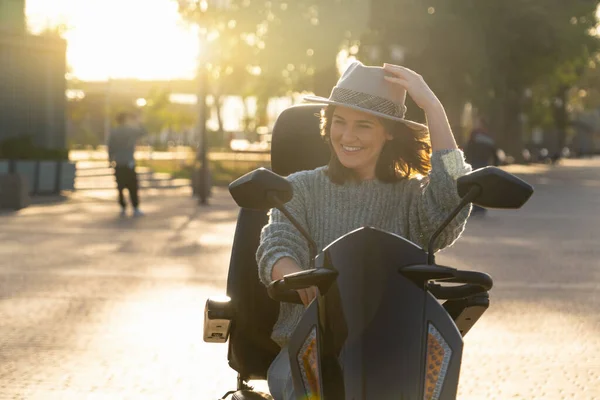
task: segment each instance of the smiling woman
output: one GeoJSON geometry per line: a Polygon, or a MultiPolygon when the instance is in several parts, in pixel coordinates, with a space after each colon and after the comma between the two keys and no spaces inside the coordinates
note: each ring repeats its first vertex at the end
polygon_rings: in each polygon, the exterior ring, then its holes
{"type": "Polygon", "coordinates": [[[329,143],[334,155],[329,163],[329,175],[333,182],[342,183],[353,176],[353,170],[361,180],[377,178],[384,182],[392,182],[419,174],[426,175],[430,169],[430,164],[428,154],[431,149],[427,130],[414,130],[399,122],[386,120],[351,108],[330,106],[324,108],[321,115],[323,128],[322,135],[329,143]]]}
{"type": "Polygon", "coordinates": [[[68,29],[64,36],[68,43],[67,58],[73,75],[82,80],[105,80],[109,78],[133,78],[149,80],[185,78],[192,78],[195,74],[199,47],[197,36],[181,19],[177,10],[177,2],[170,0],[156,0],[152,1],[138,0],[57,0],[50,2],[46,0],[28,0],[26,12],[29,28],[33,33],[38,33],[49,27],[65,24],[68,29]]]}

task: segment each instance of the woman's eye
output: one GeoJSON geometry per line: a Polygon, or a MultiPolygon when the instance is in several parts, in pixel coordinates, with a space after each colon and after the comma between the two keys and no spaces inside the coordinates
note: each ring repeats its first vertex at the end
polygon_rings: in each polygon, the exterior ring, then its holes
{"type": "Polygon", "coordinates": [[[340,125],[344,123],[344,121],[338,120],[334,120],[333,123],[337,125],[340,125]]]}
{"type": "Polygon", "coordinates": [[[371,128],[371,125],[358,125],[359,128],[363,129],[367,129],[371,128]]]}

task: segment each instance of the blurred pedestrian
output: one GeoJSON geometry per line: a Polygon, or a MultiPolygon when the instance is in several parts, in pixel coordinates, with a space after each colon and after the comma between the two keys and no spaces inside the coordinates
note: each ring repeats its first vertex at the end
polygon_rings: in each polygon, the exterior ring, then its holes
{"type": "MultiPolygon", "coordinates": [[[[471,164],[473,169],[482,168],[491,165],[498,165],[498,150],[495,141],[489,132],[489,126],[487,120],[483,117],[479,117],[467,143],[465,151],[465,155],[467,162],[471,164]]],[[[475,214],[479,213],[483,215],[487,210],[477,205],[473,205],[472,213],[475,214]]]]}
{"type": "Polygon", "coordinates": [[[134,155],[136,144],[139,138],[146,135],[146,131],[143,127],[138,114],[127,112],[122,112],[117,115],[116,120],[117,125],[111,132],[108,143],[108,149],[109,161],[114,168],[118,191],[118,200],[121,207],[121,216],[126,216],[127,208],[127,204],[124,197],[124,189],[128,190],[131,204],[133,208],[133,216],[143,216],[144,214],[139,207],[138,182],[134,155]]]}

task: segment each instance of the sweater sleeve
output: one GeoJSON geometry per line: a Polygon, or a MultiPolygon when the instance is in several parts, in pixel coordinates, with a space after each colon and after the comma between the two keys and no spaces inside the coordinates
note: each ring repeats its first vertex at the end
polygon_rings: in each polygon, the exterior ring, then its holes
{"type": "MultiPolygon", "coordinates": [[[[406,184],[403,199],[406,203],[404,209],[405,215],[403,219],[407,225],[405,230],[408,234],[410,240],[426,249],[430,237],[449,214],[459,203],[461,199],[456,188],[456,180],[461,176],[471,171],[471,166],[465,162],[463,151],[457,150],[443,150],[434,152],[431,159],[432,169],[427,177],[420,179],[410,179],[406,184]]],[[[464,230],[471,208],[470,204],[462,210],[444,230],[438,238],[434,247],[436,251],[452,245],[464,230]]]]}
{"type": "MultiPolygon", "coordinates": [[[[269,222],[261,231],[260,243],[256,255],[260,281],[267,286],[271,281],[272,270],[275,263],[283,257],[291,257],[301,268],[308,268],[309,262],[309,251],[307,242],[301,234],[292,224],[286,216],[277,209],[271,209],[269,213],[269,222]]],[[[286,208],[303,227],[307,230],[306,206],[307,184],[304,176],[306,172],[291,174],[287,179],[292,185],[294,194],[291,200],[285,204],[286,208]]]]}

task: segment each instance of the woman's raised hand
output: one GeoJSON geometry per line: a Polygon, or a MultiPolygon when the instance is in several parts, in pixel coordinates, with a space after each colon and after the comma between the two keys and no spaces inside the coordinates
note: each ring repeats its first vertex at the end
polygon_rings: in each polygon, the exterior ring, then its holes
{"type": "Polygon", "coordinates": [[[394,76],[386,76],[385,78],[387,81],[400,86],[406,90],[408,94],[421,109],[426,110],[431,107],[440,105],[440,103],[436,96],[426,83],[421,75],[405,67],[386,63],[384,66],[384,70],[394,76]]]}

